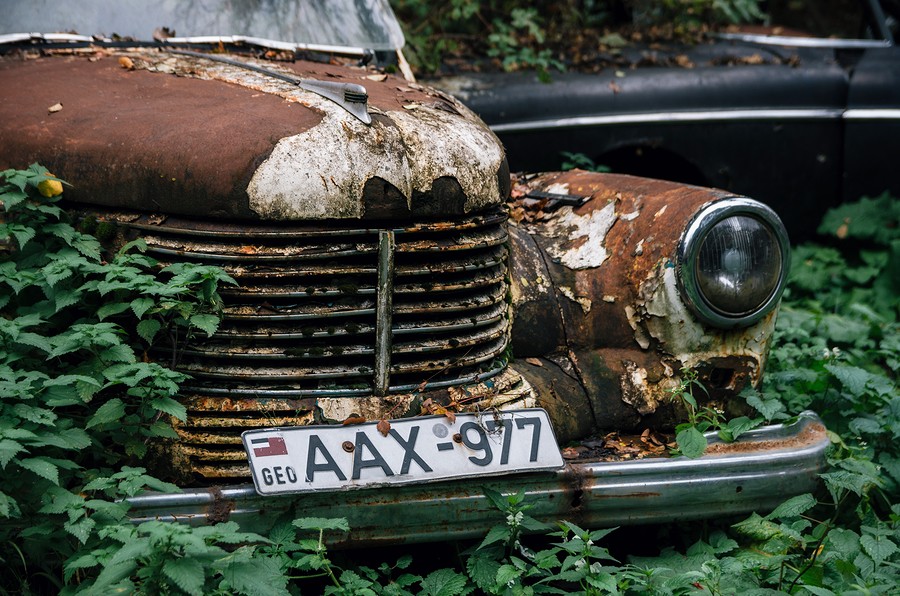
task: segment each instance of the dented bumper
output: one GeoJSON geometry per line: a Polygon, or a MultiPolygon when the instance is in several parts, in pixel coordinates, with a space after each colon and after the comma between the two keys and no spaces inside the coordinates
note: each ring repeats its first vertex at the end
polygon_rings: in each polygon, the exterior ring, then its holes
{"type": "Polygon", "coordinates": [[[264,531],[279,519],[306,517],[347,517],[352,531],[333,539],[335,545],[353,546],[482,537],[489,527],[502,521],[502,515],[483,494],[485,486],[507,494],[524,488],[533,507],[528,514],[549,523],[564,519],[592,528],[608,526],[677,521],[770,510],[789,497],[814,490],[825,463],[825,451],[829,443],[824,426],[816,415],[808,411],[790,425],[774,425],[752,431],[733,444],[724,444],[712,439],[708,453],[699,459],[653,458],[622,461],[571,461],[559,472],[533,473],[493,478],[481,477],[431,484],[278,497],[260,497],[251,485],[195,489],[176,494],[149,493],[130,498],[132,520],[136,523],[155,519],[200,525],[233,520],[247,530],[264,531]]]}

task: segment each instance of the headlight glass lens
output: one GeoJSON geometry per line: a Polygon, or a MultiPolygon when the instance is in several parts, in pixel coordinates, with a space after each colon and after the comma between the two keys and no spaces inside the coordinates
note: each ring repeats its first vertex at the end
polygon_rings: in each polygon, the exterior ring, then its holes
{"type": "Polygon", "coordinates": [[[708,204],[696,213],[683,232],[676,259],[678,288],[685,303],[699,320],[711,326],[727,329],[752,325],[776,307],[783,291],[790,261],[790,247],[785,228],[775,212],[766,205],[745,197],[729,197],[708,204]]]}
{"type": "Polygon", "coordinates": [[[781,248],[777,239],[770,228],[758,219],[745,215],[736,215],[724,219],[713,226],[703,239],[696,258],[696,280],[702,296],[710,307],[728,316],[740,316],[755,311],[764,305],[778,287],[782,272],[781,248]]]}

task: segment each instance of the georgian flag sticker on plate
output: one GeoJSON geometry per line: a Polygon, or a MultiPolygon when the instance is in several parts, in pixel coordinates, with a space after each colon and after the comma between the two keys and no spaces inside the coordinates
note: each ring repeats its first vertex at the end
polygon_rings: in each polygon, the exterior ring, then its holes
{"type": "Polygon", "coordinates": [[[329,425],[264,429],[245,431],[242,435],[257,492],[262,495],[351,489],[377,485],[423,483],[462,477],[487,476],[529,471],[554,470],[564,465],[546,410],[534,408],[477,414],[457,414],[455,422],[442,415],[392,420],[386,436],[378,431],[375,422],[349,426],[329,425]]]}

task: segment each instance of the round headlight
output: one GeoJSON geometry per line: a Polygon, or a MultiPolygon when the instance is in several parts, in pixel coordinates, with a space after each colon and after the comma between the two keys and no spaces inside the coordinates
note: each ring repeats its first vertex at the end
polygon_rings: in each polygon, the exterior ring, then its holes
{"type": "Polygon", "coordinates": [[[678,262],[678,283],[683,297],[688,305],[701,320],[714,326],[726,328],[749,325],[759,320],[775,307],[783,291],[789,263],[789,244],[784,226],[774,211],[761,203],[747,198],[730,198],[705,206],[694,218],[687,227],[679,245],[678,262]]]}

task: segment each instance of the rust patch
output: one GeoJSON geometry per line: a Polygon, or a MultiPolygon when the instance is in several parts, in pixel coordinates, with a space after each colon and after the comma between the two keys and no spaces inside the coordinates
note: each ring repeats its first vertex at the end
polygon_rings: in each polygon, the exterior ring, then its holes
{"type": "Polygon", "coordinates": [[[29,61],[0,60],[0,84],[5,89],[0,108],[0,164],[5,168],[39,161],[75,185],[65,193],[69,200],[120,207],[188,213],[207,216],[251,216],[245,191],[258,162],[270,153],[278,139],[315,125],[322,119],[315,111],[284,103],[281,98],[214,81],[193,80],[122,68],[115,57],[101,56],[92,61],[84,57],[44,57],[29,61]],[[48,116],[45,108],[59,100],[60,89],[65,90],[65,110],[48,116]]]}
{"type": "Polygon", "coordinates": [[[213,501],[207,511],[207,523],[210,525],[227,522],[229,520],[231,512],[235,509],[236,505],[234,501],[230,500],[224,498],[220,487],[209,487],[209,493],[213,496],[213,501]]]}
{"type": "Polygon", "coordinates": [[[811,446],[821,441],[826,433],[825,427],[818,423],[810,423],[797,435],[775,440],[750,443],[714,443],[708,446],[706,453],[712,455],[734,455],[754,451],[794,451],[811,446]]]}

